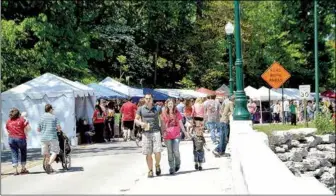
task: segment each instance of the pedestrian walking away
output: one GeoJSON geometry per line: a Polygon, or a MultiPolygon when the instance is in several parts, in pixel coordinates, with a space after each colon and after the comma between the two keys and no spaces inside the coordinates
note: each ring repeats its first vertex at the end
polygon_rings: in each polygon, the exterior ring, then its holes
{"type": "Polygon", "coordinates": [[[219,143],[215,149],[213,150],[213,154],[217,157],[218,157],[225,154],[226,149],[228,141],[229,141],[230,121],[230,117],[233,113],[234,109],[234,96],[231,96],[228,102],[224,103],[223,104],[221,111],[221,117],[219,125],[219,130],[220,138],[219,143]]]}
{"type": "Polygon", "coordinates": [[[12,164],[15,169],[15,171],[14,175],[25,174],[29,173],[30,172],[26,169],[27,153],[27,146],[26,135],[29,130],[30,130],[30,126],[28,120],[21,116],[20,111],[16,108],[12,108],[9,113],[9,118],[6,124],[6,129],[8,133],[8,140],[9,146],[11,150],[12,160],[12,164]],[[21,170],[20,174],[18,171],[19,153],[20,151],[21,158],[20,163],[21,161],[21,170]]]}
{"type": "Polygon", "coordinates": [[[46,103],[45,108],[45,113],[41,118],[40,122],[39,122],[37,131],[41,133],[41,152],[44,157],[44,159],[46,162],[45,167],[46,171],[48,174],[52,172],[53,172],[53,170],[51,166],[52,164],[55,160],[60,151],[59,143],[57,133],[61,131],[60,123],[56,117],[53,113],[53,109],[52,105],[46,103]],[[51,151],[51,155],[50,157],[50,153],[51,151]]]}
{"type": "Polygon", "coordinates": [[[174,100],[168,98],[167,103],[167,107],[163,113],[162,112],[162,117],[164,124],[163,138],[164,138],[166,145],[168,154],[169,172],[170,174],[174,174],[175,172],[179,171],[181,163],[181,161],[179,149],[179,144],[181,137],[181,128],[185,133],[184,126],[182,120],[182,116],[178,110],[177,109],[174,100]]]}
{"type": "Polygon", "coordinates": [[[131,99],[130,99],[125,103],[123,104],[120,110],[122,117],[123,126],[124,130],[124,141],[129,141],[131,138],[131,133],[133,132],[134,128],[134,123],[135,115],[137,110],[137,106],[133,103],[132,104],[131,99]]]}
{"type": "MultiPolygon", "coordinates": [[[[194,127],[198,126],[202,126],[203,128],[204,124],[204,112],[203,99],[201,98],[197,98],[194,105],[193,104],[192,111],[192,115],[194,123],[193,122],[194,127]]],[[[192,134],[194,134],[193,132],[192,134]]]]}
{"type": "MultiPolygon", "coordinates": [[[[148,177],[153,177],[153,160],[152,155],[154,152],[155,158],[155,167],[157,176],[161,175],[161,169],[160,165],[162,148],[161,137],[161,129],[163,126],[160,127],[160,119],[161,111],[154,107],[153,102],[153,96],[150,94],[145,94],[145,105],[139,108],[138,108],[135,120],[135,123],[141,126],[144,131],[142,135],[142,152],[146,157],[147,164],[148,168],[148,177]]],[[[161,126],[163,123],[161,121],[161,126]]]]}
{"type": "Polygon", "coordinates": [[[205,110],[205,118],[207,122],[208,128],[210,129],[210,133],[211,139],[214,144],[217,144],[218,142],[216,138],[217,128],[219,123],[220,117],[220,104],[216,99],[215,101],[216,95],[213,95],[209,98],[211,99],[207,101],[204,106],[205,110]]]}

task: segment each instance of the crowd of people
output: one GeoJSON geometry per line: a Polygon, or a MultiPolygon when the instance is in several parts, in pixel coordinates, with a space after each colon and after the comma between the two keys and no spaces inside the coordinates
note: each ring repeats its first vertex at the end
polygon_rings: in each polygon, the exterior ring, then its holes
{"type": "MultiPolygon", "coordinates": [[[[195,166],[195,170],[202,170],[202,165],[205,161],[204,157],[205,149],[210,150],[207,146],[204,136],[204,132],[209,132],[212,143],[216,145],[212,152],[216,157],[225,156],[226,147],[230,137],[230,120],[232,116],[234,108],[234,96],[222,100],[216,99],[216,95],[205,98],[189,99],[169,99],[164,102],[154,102],[152,94],[147,94],[136,103],[130,99],[123,102],[112,100],[99,99],[92,117],[92,127],[89,123],[88,119],[81,119],[78,123],[77,128],[78,134],[89,144],[93,143],[110,142],[117,136],[123,137],[124,141],[135,140],[134,136],[141,132],[142,136],[142,152],[146,157],[148,168],[148,177],[154,177],[153,153],[155,156],[155,174],[160,176],[161,172],[160,161],[164,145],[167,149],[168,155],[169,173],[172,174],[180,170],[181,158],[179,151],[179,144],[181,140],[192,140],[193,144],[193,151],[195,166]]],[[[18,109],[14,108],[10,110],[9,119],[6,124],[9,138],[9,144],[12,154],[12,160],[13,166],[16,170],[15,175],[29,173],[25,167],[27,156],[27,135],[30,129],[29,122],[25,115],[20,113],[18,109]],[[21,156],[21,172],[18,172],[19,152],[21,156]]],[[[46,170],[48,174],[53,172],[51,165],[60,151],[57,133],[61,131],[60,123],[57,118],[53,113],[53,108],[49,103],[45,107],[45,113],[39,122],[37,131],[41,133],[41,150],[46,162],[46,170]]],[[[282,116],[282,107],[280,102],[276,102],[270,107],[274,110],[273,119],[275,123],[284,120],[296,126],[297,119],[301,119],[301,111],[295,101],[286,100],[284,103],[284,112],[282,116]]],[[[335,104],[324,102],[321,105],[322,114],[336,111],[335,104]]],[[[247,105],[252,120],[256,121],[256,104],[251,99],[247,105]]],[[[307,108],[307,118],[310,120],[314,119],[315,104],[312,102],[308,102],[307,108]]]]}
{"type": "MultiPolygon", "coordinates": [[[[304,101],[292,100],[284,99],[283,105],[281,101],[273,101],[269,108],[263,108],[264,115],[263,116],[263,122],[267,122],[278,123],[282,122],[289,123],[293,125],[307,121],[309,122],[314,120],[316,117],[316,102],[308,100],[305,107],[304,101]],[[268,113],[271,113],[271,115],[267,116],[268,113]],[[305,111],[306,113],[306,121],[305,118],[305,111]]],[[[336,106],[335,102],[328,100],[321,100],[319,107],[320,114],[326,117],[331,119],[335,119],[336,115],[336,106]]],[[[260,106],[257,106],[256,101],[250,100],[247,106],[252,118],[254,123],[260,123],[261,117],[260,106]]]]}
{"type": "Polygon", "coordinates": [[[212,142],[218,146],[213,151],[214,156],[220,156],[225,154],[227,144],[229,135],[229,123],[230,117],[233,112],[233,101],[234,97],[227,99],[221,104],[219,100],[215,100],[216,96],[211,96],[207,99],[199,98],[195,100],[173,99],[166,100],[164,104],[160,104],[154,105],[152,94],[146,94],[143,100],[145,104],[139,107],[136,112],[134,123],[143,130],[143,138],[142,152],[146,157],[148,168],[148,177],[154,177],[153,164],[153,153],[155,160],[155,173],[158,177],[161,173],[161,169],[160,165],[162,148],[162,139],[166,146],[168,154],[169,173],[172,174],[180,170],[181,158],[179,151],[179,143],[182,138],[191,139],[193,143],[193,151],[195,166],[195,170],[202,170],[202,165],[205,161],[204,154],[204,149],[211,150],[207,147],[204,135],[204,131],[209,130],[212,142]]]}
{"type": "MultiPolygon", "coordinates": [[[[6,124],[6,129],[8,133],[8,141],[11,152],[12,158],[12,164],[15,169],[14,175],[24,174],[28,174],[30,172],[26,169],[27,153],[27,139],[28,133],[31,129],[29,122],[25,115],[16,108],[12,108],[9,113],[9,118],[6,124]],[[18,170],[19,157],[21,157],[20,164],[21,162],[21,171],[18,170]]],[[[55,172],[54,171],[51,166],[60,152],[60,148],[57,133],[62,131],[60,124],[57,118],[53,113],[53,107],[49,104],[45,104],[45,112],[42,116],[38,124],[37,132],[39,132],[41,136],[41,153],[44,157],[45,165],[45,170],[49,173],[55,172]]]]}
{"type": "MultiPolygon", "coordinates": [[[[210,132],[212,142],[218,146],[212,152],[217,156],[224,156],[229,135],[229,122],[230,116],[233,112],[233,101],[234,97],[227,99],[222,103],[213,96],[208,98],[188,99],[169,99],[164,102],[153,102],[152,94],[148,94],[138,101],[137,105],[130,100],[125,101],[124,103],[109,101],[103,99],[99,99],[92,117],[92,125],[90,125],[88,119],[80,119],[77,124],[78,132],[87,143],[98,142],[96,143],[113,141],[115,133],[124,138],[124,141],[128,141],[141,130],[142,136],[142,152],[146,157],[149,171],[148,176],[153,177],[153,163],[152,154],[155,153],[155,172],[157,176],[161,174],[160,162],[163,146],[167,146],[168,156],[168,160],[170,168],[169,172],[173,174],[179,170],[181,161],[179,150],[179,144],[181,139],[192,140],[195,165],[195,169],[202,170],[202,165],[205,161],[204,156],[204,149],[210,150],[206,145],[205,139],[203,134],[206,129],[210,132]]],[[[29,173],[25,167],[27,156],[27,135],[30,128],[28,119],[17,108],[13,108],[10,112],[6,127],[8,134],[13,166],[16,170],[15,175],[29,173]],[[21,172],[18,171],[19,153],[21,157],[21,172]]],[[[41,135],[41,152],[46,162],[44,167],[48,174],[54,171],[51,166],[60,152],[59,143],[57,133],[62,131],[60,123],[54,114],[52,105],[46,103],[45,108],[45,112],[41,117],[37,130],[41,135]]]]}

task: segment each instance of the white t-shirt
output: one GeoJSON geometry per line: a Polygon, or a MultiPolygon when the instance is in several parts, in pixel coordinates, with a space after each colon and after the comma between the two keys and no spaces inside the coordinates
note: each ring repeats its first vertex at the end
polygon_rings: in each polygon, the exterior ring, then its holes
{"type": "Polygon", "coordinates": [[[287,101],[284,101],[284,110],[285,112],[289,112],[290,111],[289,106],[289,101],[285,100],[287,101]]]}

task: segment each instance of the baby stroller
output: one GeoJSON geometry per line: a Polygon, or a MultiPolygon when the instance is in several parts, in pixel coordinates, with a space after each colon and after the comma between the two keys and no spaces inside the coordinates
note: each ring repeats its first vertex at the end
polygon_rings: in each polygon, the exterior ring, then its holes
{"type": "MultiPolygon", "coordinates": [[[[63,169],[68,170],[71,166],[71,155],[70,157],[71,147],[70,142],[68,137],[67,137],[62,131],[57,133],[58,139],[59,140],[60,152],[57,156],[55,160],[56,164],[57,163],[61,162],[63,169]]],[[[46,161],[44,157],[43,163],[43,167],[46,172],[46,170],[45,165],[46,161]]]]}

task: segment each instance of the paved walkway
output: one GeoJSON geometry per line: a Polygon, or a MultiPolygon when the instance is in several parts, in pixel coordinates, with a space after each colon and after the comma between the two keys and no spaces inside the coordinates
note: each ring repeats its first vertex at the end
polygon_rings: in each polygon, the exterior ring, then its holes
{"type": "MultiPolygon", "coordinates": [[[[194,167],[192,149],[192,143],[189,141],[180,143],[180,151],[182,159],[181,169],[176,175],[172,176],[168,175],[168,166],[166,148],[163,154],[161,164],[163,176],[147,179],[147,170],[144,156],[140,153],[141,149],[137,148],[134,142],[121,142],[105,144],[97,144],[81,148],[75,149],[73,154],[72,167],[69,171],[63,171],[60,164],[55,164],[54,167],[58,171],[54,174],[48,176],[43,170],[41,164],[34,166],[29,169],[31,174],[22,176],[2,175],[6,177],[1,180],[2,194],[233,194],[231,174],[231,159],[225,157],[219,158],[215,158],[211,152],[206,152],[206,162],[203,166],[203,171],[195,171],[194,167]],[[16,186],[20,183],[20,187],[16,186]]],[[[213,145],[208,145],[213,149],[213,145]]]]}

